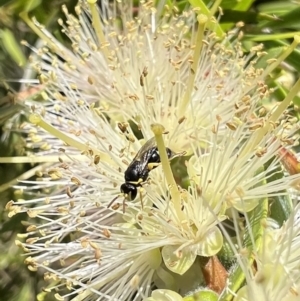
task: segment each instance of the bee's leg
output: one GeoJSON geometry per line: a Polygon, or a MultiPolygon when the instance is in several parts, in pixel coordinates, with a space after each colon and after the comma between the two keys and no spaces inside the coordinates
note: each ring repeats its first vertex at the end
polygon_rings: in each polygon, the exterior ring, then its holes
{"type": "Polygon", "coordinates": [[[138,186],[139,185],[145,181],[141,178],[140,177],[138,181],[128,181],[128,183],[133,184],[138,186]]]}
{"type": "Polygon", "coordinates": [[[149,171],[150,171],[155,168],[159,166],[161,163],[148,163],[148,165],[147,166],[149,171]]]}
{"type": "Polygon", "coordinates": [[[141,209],[143,210],[144,209],[143,202],[143,193],[142,195],[143,188],[141,188],[140,187],[139,192],[141,203],[141,209]]]}
{"type": "Polygon", "coordinates": [[[136,184],[138,185],[139,184],[143,183],[145,181],[141,178],[140,177],[136,184]]]}

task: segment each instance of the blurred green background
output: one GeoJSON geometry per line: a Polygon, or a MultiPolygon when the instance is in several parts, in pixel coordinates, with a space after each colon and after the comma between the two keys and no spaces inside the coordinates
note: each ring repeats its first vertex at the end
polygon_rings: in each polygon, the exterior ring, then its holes
{"type": "MultiPolygon", "coordinates": [[[[25,40],[31,45],[35,45],[37,38],[20,16],[35,16],[39,22],[43,24],[61,41],[68,45],[68,41],[60,31],[57,18],[65,18],[61,11],[61,5],[65,3],[71,13],[77,1],[71,0],[67,1],[57,0],[52,1],[30,0],[18,0],[6,1],[0,0],[0,122],[1,126],[0,133],[0,157],[11,157],[23,154],[24,146],[23,136],[15,132],[8,132],[5,127],[6,122],[22,110],[22,103],[15,102],[20,86],[20,82],[27,64],[27,59],[30,53],[30,49],[21,45],[20,41],[25,40]]],[[[295,33],[300,34],[300,0],[266,1],[243,0],[239,1],[223,0],[221,4],[224,14],[221,20],[221,27],[225,31],[233,27],[235,23],[241,21],[245,23],[244,29],[243,46],[246,52],[253,46],[263,42],[265,49],[270,54],[264,60],[277,56],[284,46],[291,44],[295,33]]],[[[16,235],[24,231],[21,221],[26,219],[25,215],[20,215],[8,218],[5,208],[6,203],[12,199],[17,199],[18,195],[10,187],[21,175],[34,167],[29,164],[0,164],[0,300],[24,300],[29,301],[37,299],[37,295],[41,292],[42,287],[46,286],[42,280],[42,274],[30,272],[23,263],[24,258],[15,244],[16,235]]],[[[280,101],[284,98],[293,82],[299,77],[300,65],[300,50],[296,49],[288,58],[285,63],[281,64],[268,80],[268,84],[276,89],[273,101],[280,101]]],[[[299,98],[296,98],[290,112],[299,118],[299,98]]],[[[39,300],[54,300],[54,296],[39,294],[39,300]]],[[[182,9],[187,6],[187,1],[177,1],[178,8],[182,9]]],[[[165,1],[171,5],[174,1],[165,1]]],[[[208,4],[212,1],[202,1],[208,4]]],[[[197,0],[191,2],[198,3],[197,0]]]]}

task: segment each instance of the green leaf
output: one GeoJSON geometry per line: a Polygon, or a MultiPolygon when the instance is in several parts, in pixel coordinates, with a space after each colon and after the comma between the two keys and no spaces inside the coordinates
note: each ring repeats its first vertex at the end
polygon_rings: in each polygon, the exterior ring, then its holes
{"type": "Polygon", "coordinates": [[[296,106],[300,107],[300,97],[299,96],[295,96],[293,99],[293,104],[296,106]]]}
{"type": "MultiPolygon", "coordinates": [[[[236,261],[236,258],[235,253],[231,246],[231,245],[226,239],[223,244],[222,248],[218,254],[217,255],[218,258],[226,270],[229,270],[233,265],[236,261]]],[[[231,237],[231,243],[236,243],[236,241],[235,237],[231,237]]],[[[234,233],[233,230],[232,233],[234,233]]]]}
{"type": "Polygon", "coordinates": [[[300,5],[295,2],[289,1],[283,0],[285,1],[271,1],[263,3],[257,5],[257,9],[261,12],[268,13],[268,14],[281,15],[287,12],[289,12],[298,7],[300,5]]]}
{"type": "Polygon", "coordinates": [[[222,9],[230,9],[234,10],[245,11],[247,10],[251,7],[252,3],[256,0],[242,0],[244,1],[236,0],[223,0],[221,4],[222,9]]]}
{"type": "Polygon", "coordinates": [[[300,31],[297,32],[293,31],[291,32],[278,33],[270,34],[262,34],[250,35],[246,35],[245,38],[246,39],[253,41],[258,41],[256,42],[263,41],[272,41],[286,39],[291,39],[296,35],[300,35],[300,31]]]}
{"type": "Polygon", "coordinates": [[[253,14],[253,12],[249,12],[249,9],[255,0],[234,1],[228,0],[223,0],[221,4],[221,6],[224,11],[224,15],[221,19],[222,23],[224,22],[228,22],[230,23],[222,24],[221,27],[223,31],[227,31],[235,25],[233,24],[239,21],[245,21],[241,16],[235,20],[235,17],[238,17],[238,15],[235,15],[235,10],[237,14],[240,13],[245,12],[244,16],[248,18],[247,14],[253,14]],[[230,20],[226,21],[228,17],[229,19],[230,20]]]}
{"type": "Polygon", "coordinates": [[[281,30],[284,28],[295,29],[299,29],[300,27],[300,17],[299,19],[300,13],[300,7],[299,7],[282,14],[279,15],[279,19],[271,21],[266,22],[260,25],[264,27],[272,28],[272,30],[276,29],[280,29],[281,30]]]}
{"type": "Polygon", "coordinates": [[[274,219],[280,225],[278,226],[282,226],[284,222],[288,219],[291,214],[293,209],[292,202],[292,201],[289,195],[284,195],[286,196],[282,196],[272,197],[270,200],[270,217],[274,219]]]}
{"type": "MultiPolygon", "coordinates": [[[[277,196],[273,197],[269,199],[270,205],[270,214],[269,216],[275,220],[281,227],[285,221],[289,218],[293,210],[293,204],[291,199],[287,191],[286,190],[287,195],[277,196]]],[[[273,171],[271,176],[267,178],[267,182],[272,182],[283,178],[284,177],[284,173],[281,168],[282,167],[278,167],[277,170],[273,171]]]]}
{"type": "Polygon", "coordinates": [[[29,12],[33,10],[38,6],[41,4],[41,0],[28,0],[24,2],[26,3],[26,4],[24,8],[24,11],[28,13],[29,12]]]}
{"type": "Polygon", "coordinates": [[[26,64],[26,60],[25,56],[24,56],[19,44],[16,40],[12,32],[8,29],[4,29],[0,31],[0,37],[3,47],[14,61],[20,66],[24,66],[26,64]]]}
{"type": "Polygon", "coordinates": [[[260,57],[255,65],[256,68],[262,68],[264,69],[269,65],[268,60],[273,59],[280,56],[284,51],[285,50],[284,47],[276,47],[267,51],[267,54],[260,57]]]}
{"type": "Polygon", "coordinates": [[[224,10],[223,12],[224,14],[221,19],[221,26],[224,31],[229,29],[230,28],[236,23],[240,21],[242,21],[246,23],[250,23],[257,22],[261,20],[273,20],[274,18],[273,16],[266,14],[260,14],[256,12],[252,11],[242,11],[236,10],[230,9],[232,10],[224,10]],[[226,27],[226,29],[223,23],[227,23],[228,28],[226,27]]]}

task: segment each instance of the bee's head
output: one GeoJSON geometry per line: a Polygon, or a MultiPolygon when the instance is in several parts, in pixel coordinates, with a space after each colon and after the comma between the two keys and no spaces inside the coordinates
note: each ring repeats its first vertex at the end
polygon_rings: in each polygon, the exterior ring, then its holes
{"type": "Polygon", "coordinates": [[[129,199],[130,200],[134,200],[136,198],[137,194],[137,189],[136,185],[134,185],[130,183],[123,183],[120,188],[121,192],[127,195],[128,195],[129,199]]]}

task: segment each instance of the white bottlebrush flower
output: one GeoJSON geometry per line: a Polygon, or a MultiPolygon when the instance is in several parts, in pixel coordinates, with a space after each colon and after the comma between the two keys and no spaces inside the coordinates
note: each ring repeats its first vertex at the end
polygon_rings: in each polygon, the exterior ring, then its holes
{"type": "MultiPolygon", "coordinates": [[[[102,1],[101,7],[102,15],[95,17],[96,8],[93,4],[91,12],[87,10],[88,4],[82,1],[76,8],[77,18],[71,15],[63,7],[67,20],[66,24],[61,23],[64,32],[72,42],[72,51],[68,50],[56,41],[44,28],[40,27],[41,37],[47,36],[47,47],[32,50],[43,59],[37,62],[34,58],[32,65],[40,75],[40,81],[44,84],[49,98],[68,102],[68,109],[58,103],[52,109],[70,115],[80,102],[88,106],[94,105],[102,112],[109,115],[112,121],[132,121],[138,128],[144,137],[151,135],[150,124],[157,122],[164,125],[170,132],[168,145],[175,151],[189,151],[190,141],[194,136],[201,137],[202,130],[210,127],[220,115],[219,121],[222,126],[231,118],[237,105],[241,111],[247,106],[250,90],[252,100],[256,103],[269,93],[261,81],[266,74],[253,68],[253,61],[249,65],[250,57],[244,55],[237,40],[228,48],[230,36],[219,38],[213,32],[205,33],[205,26],[208,21],[206,16],[199,14],[197,23],[195,13],[190,10],[181,14],[160,3],[159,8],[154,8],[150,2],[142,2],[136,9],[137,18],[131,18],[134,10],[132,1],[109,3],[102,1]],[[92,17],[94,29],[90,23],[92,17]],[[55,54],[48,49],[54,50],[55,54]],[[163,6],[165,10],[162,15],[163,6]]],[[[262,55],[261,47],[255,47],[251,56],[258,52],[262,55]]]]}
{"type": "MultiPolygon", "coordinates": [[[[278,168],[279,162],[282,158],[279,154],[285,145],[286,134],[283,130],[283,125],[276,127],[265,132],[263,123],[267,122],[267,118],[252,119],[250,123],[239,120],[237,126],[233,129],[231,126],[220,135],[217,133],[207,131],[206,142],[207,140],[206,148],[199,146],[194,152],[187,165],[189,176],[201,192],[201,196],[213,209],[217,206],[223,205],[223,210],[233,207],[242,212],[247,212],[255,208],[260,201],[265,198],[283,195],[289,193],[285,190],[296,185],[299,179],[299,175],[280,178],[276,180],[268,181],[270,177],[279,172],[278,168]],[[256,131],[251,134],[246,131],[254,125],[258,127],[256,131]]],[[[248,120],[253,113],[251,109],[242,117],[248,120]]]]}
{"type": "MultiPolygon", "coordinates": [[[[224,216],[218,217],[217,208],[214,212],[205,203],[199,202],[196,191],[175,193],[180,200],[179,208],[171,201],[169,191],[160,171],[153,171],[153,183],[160,181],[165,184],[151,185],[152,191],[143,196],[143,208],[141,208],[141,200],[127,203],[126,211],[122,214],[122,205],[116,214],[116,210],[106,208],[114,195],[114,190],[118,189],[123,180],[117,179],[121,172],[106,169],[104,174],[100,171],[108,164],[100,161],[96,166],[92,159],[86,162],[76,161],[69,163],[62,162],[59,166],[49,169],[48,174],[57,181],[44,183],[36,181],[33,189],[51,185],[71,187],[73,182],[79,187],[67,189],[67,194],[56,193],[51,196],[45,196],[28,201],[22,201],[6,206],[12,214],[25,210],[31,218],[38,218],[43,222],[39,225],[28,225],[25,243],[17,242],[31,256],[25,260],[32,270],[42,267],[47,270],[45,278],[66,281],[66,287],[72,290],[64,297],[72,297],[80,293],[81,297],[104,300],[109,296],[118,300],[139,300],[150,295],[151,289],[156,280],[167,287],[177,281],[173,273],[183,275],[195,262],[197,255],[208,256],[216,254],[222,246],[222,235],[217,226],[224,216]],[[57,262],[62,266],[54,270],[51,265],[57,262]],[[116,177],[117,188],[111,182],[111,177],[116,177]],[[70,234],[73,240],[68,243],[64,241],[70,234]],[[110,176],[105,175],[109,172],[110,176]]],[[[203,279],[196,279],[190,289],[199,285],[203,279]]]]}
{"type": "Polygon", "coordinates": [[[142,2],[137,9],[135,18],[131,1],[103,2],[99,16],[94,1],[88,1],[90,11],[82,1],[76,8],[78,20],[66,12],[68,23],[64,30],[72,41],[73,52],[66,49],[41,27],[40,32],[49,47],[33,50],[42,60],[32,60],[33,67],[39,72],[45,103],[26,102],[34,110],[29,119],[36,127],[26,124],[21,129],[28,134],[27,147],[39,150],[34,158],[43,156],[45,161],[60,157],[60,162],[44,170],[37,181],[22,183],[23,191],[31,196],[36,189],[38,196],[29,200],[22,200],[6,205],[11,215],[22,211],[41,222],[28,224],[25,242],[17,242],[30,256],[25,260],[33,271],[40,267],[47,271],[44,278],[55,281],[58,299],[64,297],[76,300],[141,300],[150,297],[154,288],[175,290],[183,294],[206,284],[202,276],[190,281],[188,273],[199,269],[198,256],[214,256],[223,247],[223,235],[218,225],[226,219],[227,209],[234,207],[243,213],[253,209],[263,197],[283,195],[286,189],[297,184],[298,174],[265,184],[266,178],[278,168],[280,157],[275,157],[295,128],[287,131],[289,124],[274,117],[280,108],[262,118],[259,100],[270,93],[261,80],[267,73],[254,69],[248,58],[244,58],[237,43],[229,45],[229,39],[220,40],[212,33],[204,34],[207,18],[190,10],[182,13],[170,11],[161,15],[162,7],[154,8],[150,2],[142,2]],[[135,200],[127,201],[123,210],[123,196],[116,198],[124,181],[124,173],[145,141],[136,138],[150,139],[154,132],[162,166],[150,171],[150,179],[144,183],[135,200]],[[167,145],[173,152],[186,151],[191,155],[187,163],[188,189],[176,185],[169,165],[162,138],[163,129],[152,124],[162,124],[166,130],[167,145]],[[272,159],[272,163],[264,170],[264,165],[272,159]]]}
{"type": "Polygon", "coordinates": [[[254,255],[256,266],[255,270],[250,270],[247,265],[247,261],[240,261],[246,266],[242,266],[246,276],[247,285],[241,288],[234,300],[239,301],[261,300],[264,301],[294,301],[299,300],[300,288],[300,266],[299,262],[300,254],[299,248],[300,242],[300,206],[298,205],[294,208],[294,212],[281,228],[277,229],[266,228],[260,249],[254,255]]]}

